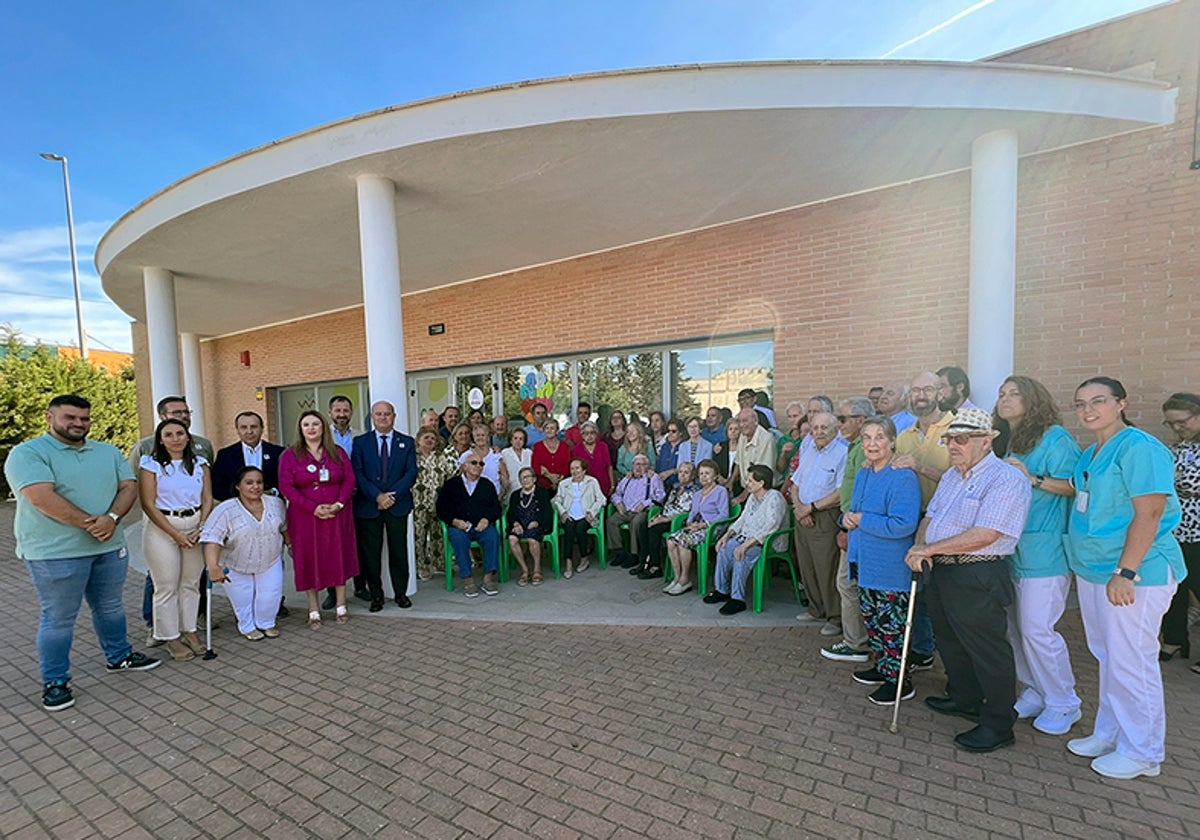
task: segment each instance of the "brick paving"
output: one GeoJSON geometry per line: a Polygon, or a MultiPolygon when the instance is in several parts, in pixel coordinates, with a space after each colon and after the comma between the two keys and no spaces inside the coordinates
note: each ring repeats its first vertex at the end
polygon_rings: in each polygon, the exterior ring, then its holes
{"type": "MultiPolygon", "coordinates": [[[[278,640],[250,643],[235,637],[230,615],[215,635],[216,661],[169,662],[149,673],[107,674],[84,610],[73,653],[75,708],[54,715],[41,710],[34,643],[37,609],[25,569],[13,556],[11,503],[0,508],[0,639],[0,835],[6,838],[342,838],[805,838],[1200,837],[1200,679],[1178,661],[1167,663],[1168,757],[1160,779],[1113,783],[1095,775],[1058,740],[1019,724],[1017,747],[981,757],[958,752],[949,740],[966,722],[934,716],[917,701],[903,705],[900,735],[887,732],[888,711],[869,705],[845,666],[820,659],[818,631],[800,626],[728,628],[545,625],[397,617],[308,630],[294,611],[278,640]]],[[[1078,613],[1068,613],[1065,623],[1088,719],[1094,714],[1096,671],[1083,646],[1078,613]]],[[[132,574],[125,591],[130,627],[139,627],[140,579],[132,574]]],[[[916,675],[918,698],[940,692],[944,677],[937,670],[916,675]]]]}

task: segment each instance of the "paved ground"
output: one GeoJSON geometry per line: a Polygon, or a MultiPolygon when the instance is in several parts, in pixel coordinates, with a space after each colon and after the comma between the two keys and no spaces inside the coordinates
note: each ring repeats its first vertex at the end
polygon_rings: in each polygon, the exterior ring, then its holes
{"type": "MultiPolygon", "coordinates": [[[[41,710],[34,642],[37,610],[26,572],[13,557],[11,503],[0,507],[0,638],[0,833],[4,838],[379,837],[611,838],[998,837],[1200,837],[1200,679],[1178,661],[1167,663],[1168,759],[1160,779],[1113,783],[1096,776],[1057,739],[1019,727],[1017,747],[984,757],[957,752],[949,742],[961,722],[932,715],[918,701],[904,704],[899,736],[887,732],[888,711],[869,705],[846,667],[821,660],[817,630],[798,626],[668,626],[531,624],[509,621],[503,597],[469,611],[463,598],[459,619],[411,617],[394,609],[311,632],[297,614],[282,623],[279,640],[250,643],[236,637],[226,603],[217,606],[224,625],[215,633],[216,660],[166,664],[149,673],[106,674],[85,615],[81,617],[74,652],[76,707],[53,715],[41,710]]],[[[1064,619],[1085,701],[1085,722],[1094,713],[1095,668],[1083,648],[1077,613],[1064,619]]],[[[140,579],[132,574],[125,593],[131,627],[139,627],[140,579]]],[[[630,602],[629,577],[610,569],[596,580],[630,602]]],[[[944,679],[937,670],[916,675],[919,697],[939,692],[944,679]]],[[[566,585],[545,584],[538,596],[571,598],[566,585]]],[[[660,599],[642,598],[648,620],[663,613],[660,599]]],[[[787,616],[792,606],[780,597],[764,612],[787,616]]],[[[595,598],[571,607],[587,622],[587,606],[603,603],[595,598]]]]}

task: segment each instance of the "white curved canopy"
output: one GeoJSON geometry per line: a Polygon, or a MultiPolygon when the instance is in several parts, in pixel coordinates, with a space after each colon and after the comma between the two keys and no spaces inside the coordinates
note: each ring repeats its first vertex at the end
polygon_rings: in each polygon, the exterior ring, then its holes
{"type": "Polygon", "coordinates": [[[403,290],[408,293],[749,217],[966,168],[972,139],[999,128],[1015,130],[1023,156],[1173,121],[1176,91],[1161,82],[1056,68],[985,63],[875,62],[774,62],[658,68],[561,78],[469,92],[390,108],[326,125],[252,150],[206,168],[155,194],[122,217],[98,244],[95,261],[107,293],[128,315],[144,321],[143,266],[166,268],[175,274],[179,330],[201,334],[222,334],[362,303],[355,179],[361,173],[379,174],[397,183],[397,210],[403,290]]]}

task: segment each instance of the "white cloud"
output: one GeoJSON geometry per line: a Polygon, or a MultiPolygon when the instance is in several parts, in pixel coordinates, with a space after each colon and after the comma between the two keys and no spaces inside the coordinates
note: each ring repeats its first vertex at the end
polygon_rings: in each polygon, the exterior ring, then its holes
{"type": "MultiPolygon", "coordinates": [[[[77,333],[68,234],[66,226],[0,231],[0,322],[9,323],[29,339],[52,344],[77,345],[77,333]]],[[[76,225],[76,248],[79,266],[84,325],[91,345],[127,352],[131,351],[130,319],[105,296],[92,262],[96,242],[111,222],[84,222],[76,225]]]]}

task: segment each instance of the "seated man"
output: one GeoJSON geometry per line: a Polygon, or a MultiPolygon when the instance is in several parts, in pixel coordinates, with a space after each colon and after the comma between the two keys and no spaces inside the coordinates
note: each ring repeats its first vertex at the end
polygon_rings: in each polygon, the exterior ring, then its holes
{"type": "Polygon", "coordinates": [[[619,482],[611,497],[616,510],[606,521],[606,538],[609,545],[620,548],[622,544],[620,526],[628,523],[630,536],[630,552],[619,550],[612,565],[633,569],[648,557],[648,537],[647,518],[652,505],[662,502],[666,494],[662,481],[651,471],[649,457],[643,454],[634,456],[632,471],[619,482]]]}
{"type": "Polygon", "coordinates": [[[482,480],[483,459],[470,453],[461,465],[461,474],[448,478],[439,491],[435,505],[437,517],[446,524],[449,538],[463,584],[465,597],[474,598],[480,593],[474,582],[470,549],[472,542],[480,545],[483,552],[485,574],[481,588],[485,595],[492,596],[500,594],[496,584],[500,546],[500,536],[495,524],[501,516],[501,506],[494,484],[489,480],[482,480]]]}

